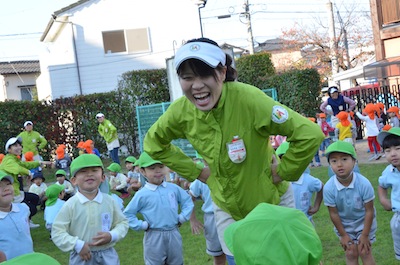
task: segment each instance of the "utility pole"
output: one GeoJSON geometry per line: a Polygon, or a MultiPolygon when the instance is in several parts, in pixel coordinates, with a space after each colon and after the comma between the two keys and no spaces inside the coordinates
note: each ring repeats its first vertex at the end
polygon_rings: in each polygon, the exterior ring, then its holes
{"type": "Polygon", "coordinates": [[[329,0],[326,4],[328,16],[329,24],[329,28],[330,46],[331,68],[332,66],[332,75],[329,81],[333,82],[332,76],[338,73],[339,71],[337,55],[337,47],[335,31],[333,10],[332,3],[330,0],[329,0]]]}
{"type": "Polygon", "coordinates": [[[254,54],[254,43],[252,29],[251,21],[251,17],[249,9],[249,1],[247,0],[245,0],[244,5],[245,12],[241,14],[245,15],[247,28],[248,36],[249,48],[249,52],[250,54],[254,54]]]}
{"type": "Polygon", "coordinates": [[[344,56],[345,54],[346,62],[345,64],[347,68],[348,69],[352,68],[351,67],[349,51],[348,41],[347,36],[347,31],[344,24],[339,12],[339,10],[337,10],[337,14],[338,18],[341,28],[341,32],[343,35],[343,39],[345,51],[344,56]]]}

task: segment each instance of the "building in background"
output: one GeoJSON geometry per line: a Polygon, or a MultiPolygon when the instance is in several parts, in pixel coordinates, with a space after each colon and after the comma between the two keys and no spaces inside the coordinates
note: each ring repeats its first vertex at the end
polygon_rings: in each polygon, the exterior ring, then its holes
{"type": "Polygon", "coordinates": [[[192,1],[184,0],[165,1],[161,0],[133,1],[129,0],[81,0],[54,13],[40,40],[47,46],[47,52],[40,55],[41,74],[37,81],[39,99],[51,99],[112,91],[117,89],[119,76],[128,71],[166,68],[166,58],[171,58],[183,42],[199,36],[200,30],[197,6],[192,1]]]}
{"type": "Polygon", "coordinates": [[[3,102],[7,100],[27,100],[31,101],[37,98],[36,80],[40,73],[40,66],[38,60],[34,60],[30,61],[22,61],[0,62],[0,86],[1,90],[0,95],[0,101],[3,102]]]}

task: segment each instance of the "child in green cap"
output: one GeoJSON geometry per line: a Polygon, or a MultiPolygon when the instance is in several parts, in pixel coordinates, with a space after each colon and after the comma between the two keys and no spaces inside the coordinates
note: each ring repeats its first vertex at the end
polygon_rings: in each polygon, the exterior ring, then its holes
{"type": "Polygon", "coordinates": [[[228,248],[234,254],[236,264],[251,265],[319,265],[322,257],[322,244],[312,224],[300,210],[264,203],[260,203],[243,219],[229,225],[224,233],[224,239],[228,248]]]}
{"type": "Polygon", "coordinates": [[[358,264],[359,257],[364,264],[375,264],[372,252],[371,244],[376,240],[375,234],[377,229],[376,214],[374,206],[374,190],[369,180],[360,174],[354,171],[357,159],[355,150],[352,144],[339,140],[330,145],[326,150],[326,155],[330,166],[335,174],[324,186],[323,193],[324,204],[328,207],[330,218],[334,226],[334,230],[339,238],[341,245],[345,252],[346,264],[358,264]]]}
{"type": "Polygon", "coordinates": [[[378,135],[377,140],[382,147],[386,158],[389,164],[382,173],[378,180],[379,183],[378,190],[379,199],[381,204],[386,211],[393,211],[394,213],[390,223],[390,227],[392,231],[392,236],[394,244],[395,256],[396,260],[400,260],[400,228],[399,224],[400,210],[400,138],[400,127],[394,127],[387,131],[381,131],[378,135]],[[389,198],[388,194],[388,189],[392,190],[389,198]]]}
{"type": "Polygon", "coordinates": [[[111,163],[107,168],[110,172],[110,178],[109,182],[111,190],[113,190],[121,193],[120,197],[123,199],[128,198],[130,195],[128,191],[127,190],[128,185],[127,182],[127,177],[123,174],[121,172],[121,167],[119,164],[115,163],[111,163]]]}
{"type": "Polygon", "coordinates": [[[52,225],[56,216],[65,202],[63,199],[65,194],[65,185],[60,185],[54,184],[49,186],[46,190],[46,195],[47,199],[45,203],[46,207],[44,211],[44,217],[46,229],[50,232],[51,232],[52,225]]]}
{"type": "Polygon", "coordinates": [[[0,250],[5,253],[6,261],[21,255],[33,252],[33,243],[30,232],[29,225],[29,217],[30,211],[28,206],[24,203],[13,203],[14,197],[14,187],[13,189],[14,178],[10,175],[0,170],[0,225],[4,230],[1,237],[0,244],[0,250]]]}
{"type": "Polygon", "coordinates": [[[128,171],[127,175],[128,179],[128,193],[130,190],[137,191],[140,189],[144,186],[146,182],[144,177],[140,172],[138,161],[134,156],[128,156],[125,161],[125,166],[128,171]]]}
{"type": "Polygon", "coordinates": [[[59,185],[63,185],[65,189],[64,188],[65,194],[63,200],[67,201],[67,200],[75,194],[75,187],[72,185],[70,181],[66,180],[67,172],[62,169],[60,169],[56,171],[55,175],[57,180],[55,184],[59,185]]]}
{"type": "Polygon", "coordinates": [[[78,187],[78,192],[64,204],[59,213],[56,217],[52,229],[51,236],[54,243],[59,249],[65,252],[69,251],[70,255],[69,264],[105,264],[114,265],[120,263],[118,255],[114,248],[115,243],[124,238],[128,230],[128,223],[121,210],[114,200],[107,194],[100,192],[99,187],[104,180],[104,173],[103,164],[100,158],[93,154],[82,154],[73,160],[70,167],[71,173],[71,183],[78,187]],[[101,263],[96,263],[97,260],[101,260],[101,263]]]}
{"type": "Polygon", "coordinates": [[[142,230],[146,231],[143,240],[145,264],[183,264],[182,243],[182,238],[178,228],[183,222],[188,221],[194,206],[190,196],[181,188],[177,185],[165,181],[165,177],[168,172],[167,167],[163,165],[160,161],[154,160],[144,151],[139,157],[140,172],[147,178],[147,182],[144,187],[137,192],[124,211],[125,216],[128,218],[130,228],[134,230],[142,230]],[[144,220],[139,220],[137,216],[138,212],[142,214],[144,220]],[[177,212],[180,208],[180,213],[177,212]]]}

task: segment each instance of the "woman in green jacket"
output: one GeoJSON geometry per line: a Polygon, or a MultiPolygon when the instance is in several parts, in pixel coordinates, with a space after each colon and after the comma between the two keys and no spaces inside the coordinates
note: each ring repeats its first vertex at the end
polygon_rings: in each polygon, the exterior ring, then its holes
{"type": "MultiPolygon", "coordinates": [[[[0,165],[0,170],[1,170],[11,175],[14,179],[13,185],[14,189],[14,202],[23,202],[27,204],[30,210],[30,218],[37,213],[37,207],[39,200],[39,196],[33,193],[23,191],[23,183],[19,182],[18,176],[26,176],[31,177],[31,173],[29,169],[37,168],[37,167],[52,164],[48,161],[39,161],[23,162],[20,158],[22,154],[22,139],[19,137],[12,137],[6,142],[5,149],[6,154],[2,161],[0,165]]],[[[33,223],[30,219],[30,227],[33,228],[39,227],[39,225],[33,223]]]]}
{"type": "Polygon", "coordinates": [[[230,264],[234,264],[232,255],[224,244],[223,233],[228,225],[243,218],[261,202],[294,206],[293,193],[287,181],[297,180],[312,159],[324,137],[318,126],[299,114],[267,96],[259,89],[250,85],[235,81],[237,74],[235,69],[231,67],[232,61],[231,57],[225,54],[214,41],[204,38],[189,41],[177,51],[174,60],[181,87],[185,96],[177,99],[147,132],[144,142],[144,150],[154,159],[159,160],[183,177],[191,181],[197,178],[207,183],[211,190],[218,233],[223,249],[230,264]],[[170,143],[173,139],[187,139],[210,166],[204,168],[195,163],[178,148],[170,143]],[[285,156],[279,164],[269,140],[269,135],[284,135],[291,144],[285,156]]]}
{"type": "Polygon", "coordinates": [[[105,139],[109,153],[111,158],[115,163],[120,164],[119,158],[118,154],[120,145],[118,137],[117,129],[116,128],[109,120],[105,119],[105,117],[103,113],[98,113],[96,116],[97,121],[99,122],[98,131],[101,136],[105,139]]]}

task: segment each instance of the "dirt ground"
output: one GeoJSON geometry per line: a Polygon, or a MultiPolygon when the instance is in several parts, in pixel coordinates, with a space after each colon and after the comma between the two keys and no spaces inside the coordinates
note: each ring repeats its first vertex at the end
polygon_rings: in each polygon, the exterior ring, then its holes
{"type": "MultiPolygon", "coordinates": [[[[366,139],[360,139],[362,140],[357,140],[356,145],[356,150],[358,161],[359,164],[378,163],[388,163],[386,159],[387,158],[382,157],[378,160],[376,160],[368,161],[371,155],[372,154],[367,151],[369,150],[368,143],[366,139]]],[[[320,155],[321,164],[324,166],[328,166],[327,160],[326,157],[324,157],[320,155]]]]}

